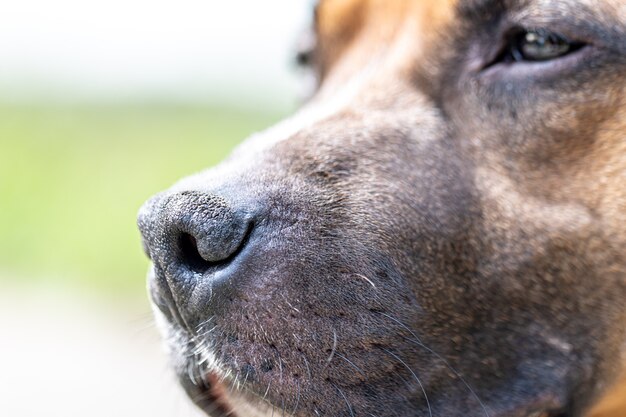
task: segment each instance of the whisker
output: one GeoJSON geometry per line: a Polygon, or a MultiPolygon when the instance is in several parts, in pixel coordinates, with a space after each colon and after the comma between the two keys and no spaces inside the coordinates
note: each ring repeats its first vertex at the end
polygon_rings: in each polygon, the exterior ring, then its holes
{"type": "Polygon", "coordinates": [[[333,328],[333,344],[330,355],[329,356],[324,367],[325,368],[329,365],[333,358],[336,351],[337,345],[337,334],[335,330],[333,328]]]}
{"type": "Polygon", "coordinates": [[[415,373],[400,357],[388,350],[383,348],[382,350],[384,351],[393,357],[397,360],[409,370],[417,382],[421,389],[425,398],[427,404],[429,415],[431,417],[432,417],[432,409],[427,395],[423,385],[421,381],[417,375],[415,373]]]}
{"type": "Polygon", "coordinates": [[[235,386],[236,384],[238,388],[239,386],[238,382],[238,377],[236,374],[235,377],[230,381],[229,386],[229,391],[232,396],[235,386]]]}
{"type": "Polygon", "coordinates": [[[420,343],[422,343],[419,337],[406,325],[399,320],[394,317],[382,312],[378,313],[390,319],[398,324],[406,330],[420,343]]]}
{"type": "Polygon", "coordinates": [[[374,289],[377,289],[376,285],[368,278],[361,274],[357,273],[354,275],[364,280],[370,284],[374,289]]]}
{"type": "Polygon", "coordinates": [[[212,316],[207,319],[203,321],[199,324],[196,326],[195,331],[196,333],[201,331],[204,326],[206,326],[212,322],[215,318],[215,316],[212,316]]]}
{"type": "Polygon", "coordinates": [[[207,336],[211,333],[216,329],[217,329],[217,325],[215,325],[215,326],[203,332],[198,334],[197,337],[203,337],[207,336]]]}
{"type": "Polygon", "coordinates": [[[347,398],[343,392],[337,385],[333,384],[334,388],[338,390],[340,394],[343,398],[346,403],[347,406],[351,416],[354,417],[354,413],[352,407],[347,398]]]}
{"type": "Polygon", "coordinates": [[[311,372],[310,368],[309,363],[303,352],[302,355],[304,360],[305,366],[307,370],[307,374],[309,379],[312,379],[311,372]]]}
{"type": "MultiPolygon", "coordinates": [[[[465,386],[469,390],[472,395],[478,402],[483,410],[484,414],[488,417],[491,417],[485,405],[462,375],[444,358],[421,342],[412,341],[412,342],[416,344],[431,353],[445,364],[465,386]]],[[[409,339],[406,340],[411,341],[413,340],[409,339]]]]}
{"type": "Polygon", "coordinates": [[[228,369],[225,374],[223,374],[221,378],[220,383],[224,383],[225,380],[231,377],[232,373],[232,370],[228,369]]]}
{"type": "Polygon", "coordinates": [[[265,400],[269,392],[271,385],[271,379],[268,384],[268,386],[263,396],[263,400],[265,400]]]}
{"type": "Polygon", "coordinates": [[[294,414],[294,417],[296,413],[299,405],[300,399],[300,382],[298,379],[297,384],[297,393],[296,404],[292,413],[293,416],[294,414]]]}
{"type": "Polygon", "coordinates": [[[468,383],[456,370],[447,360],[431,349],[424,344],[410,328],[403,323],[397,319],[382,312],[378,312],[382,315],[392,320],[398,324],[410,333],[416,340],[409,339],[407,338],[406,340],[419,346],[426,350],[442,361],[455,375],[466,387],[481,406],[484,413],[487,417],[491,417],[485,405],[468,383]]]}
{"type": "Polygon", "coordinates": [[[286,304],[292,309],[298,313],[300,313],[300,311],[287,301],[285,299],[286,304]]]}
{"type": "Polygon", "coordinates": [[[187,364],[187,374],[192,383],[197,386],[198,384],[197,379],[196,381],[195,374],[193,365],[191,362],[187,364]]]}
{"type": "Polygon", "coordinates": [[[362,375],[366,375],[365,374],[362,369],[361,369],[346,357],[338,353],[336,353],[337,355],[338,356],[347,362],[362,375]]]}
{"type": "Polygon", "coordinates": [[[246,373],[243,381],[241,385],[244,386],[247,382],[248,377],[250,372],[249,369],[246,369],[246,373]]]}
{"type": "Polygon", "coordinates": [[[278,354],[279,362],[279,383],[282,383],[283,377],[283,364],[282,360],[280,356],[280,354],[278,354]]]}

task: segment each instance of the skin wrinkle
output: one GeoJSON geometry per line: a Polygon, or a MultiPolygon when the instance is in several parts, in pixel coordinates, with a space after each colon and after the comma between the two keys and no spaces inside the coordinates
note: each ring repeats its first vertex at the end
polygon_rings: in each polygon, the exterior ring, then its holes
{"type": "MultiPolygon", "coordinates": [[[[221,403],[208,394],[219,387],[236,416],[292,415],[297,416],[461,416],[528,417],[540,412],[549,417],[620,417],[626,414],[624,372],[626,332],[626,101],[625,12],[622,0],[587,1],[555,0],[428,1],[424,0],[322,0],[317,13],[319,91],[293,118],[244,142],[222,165],[179,182],[143,208],[139,220],[153,260],[162,263],[151,282],[155,311],[169,342],[174,366],[190,396],[207,412],[221,403]],[[245,248],[224,269],[225,282],[212,282],[210,274],[194,281],[174,266],[168,228],[186,216],[189,234],[197,227],[193,219],[237,226],[241,212],[256,222],[245,248]],[[572,59],[554,72],[555,63],[496,63],[487,71],[480,70],[504,44],[503,33],[511,22],[525,22],[599,39],[591,54],[580,60],[572,59]],[[188,329],[182,329],[159,309],[166,305],[163,283],[168,283],[188,329]]],[[[222,230],[202,229],[198,236],[221,236],[222,230]]],[[[211,255],[218,251],[208,241],[197,244],[211,255]]]]}

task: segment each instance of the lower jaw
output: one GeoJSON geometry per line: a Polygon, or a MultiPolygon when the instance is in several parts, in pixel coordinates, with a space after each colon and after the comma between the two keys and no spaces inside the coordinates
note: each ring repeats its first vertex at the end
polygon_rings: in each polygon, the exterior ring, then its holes
{"type": "MultiPolygon", "coordinates": [[[[232,386],[215,372],[208,372],[203,380],[196,384],[186,381],[184,385],[188,395],[197,406],[207,414],[212,417],[270,417],[273,413],[272,406],[250,394],[240,391],[232,386]]],[[[278,414],[287,416],[287,414],[278,414]]]]}

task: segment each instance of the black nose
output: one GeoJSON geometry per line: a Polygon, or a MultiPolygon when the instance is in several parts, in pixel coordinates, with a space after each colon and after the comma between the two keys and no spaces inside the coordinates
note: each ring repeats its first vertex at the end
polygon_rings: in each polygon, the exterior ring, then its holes
{"type": "Polygon", "coordinates": [[[147,202],[140,210],[138,218],[138,225],[141,231],[145,250],[153,262],[158,276],[156,285],[162,287],[157,289],[166,304],[176,304],[178,309],[188,300],[195,285],[200,281],[210,281],[215,273],[230,263],[244,247],[253,227],[251,216],[245,210],[236,208],[223,197],[198,191],[184,191],[172,194],[158,195],[147,202]]]}
{"type": "Polygon", "coordinates": [[[165,267],[174,263],[178,267],[202,274],[214,267],[224,263],[234,256],[241,246],[250,226],[246,220],[244,213],[238,213],[223,197],[194,191],[186,191],[164,197],[156,197],[146,203],[139,212],[138,224],[144,238],[144,244],[151,259],[165,267]]]}

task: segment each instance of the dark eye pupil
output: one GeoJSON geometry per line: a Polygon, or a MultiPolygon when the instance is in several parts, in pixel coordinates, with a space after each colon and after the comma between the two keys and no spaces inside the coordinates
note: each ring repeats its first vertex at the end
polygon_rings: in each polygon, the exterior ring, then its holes
{"type": "Polygon", "coordinates": [[[315,59],[316,45],[316,40],[315,35],[311,32],[307,32],[300,38],[297,46],[297,50],[295,58],[296,64],[300,67],[308,67],[312,65],[315,59]]]}
{"type": "Polygon", "coordinates": [[[573,48],[573,44],[560,35],[551,32],[538,30],[536,31],[529,31],[522,34],[518,39],[511,52],[515,61],[542,61],[557,58],[571,52],[573,48]]]}
{"type": "Polygon", "coordinates": [[[543,28],[527,29],[518,27],[505,34],[504,46],[494,60],[485,67],[486,68],[499,63],[509,64],[520,63],[534,63],[559,59],[567,55],[575,53],[588,45],[587,43],[575,40],[570,40],[566,37],[560,34],[543,28]]]}
{"type": "Polygon", "coordinates": [[[306,67],[310,65],[311,65],[312,57],[312,51],[298,51],[296,54],[296,64],[301,67],[306,67]]]}
{"type": "Polygon", "coordinates": [[[562,37],[552,33],[531,32],[527,32],[521,45],[521,53],[528,59],[541,60],[548,59],[560,56],[566,53],[570,50],[570,43],[562,37]]]}

